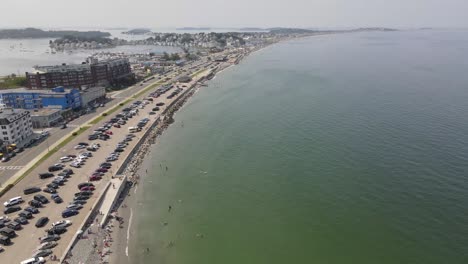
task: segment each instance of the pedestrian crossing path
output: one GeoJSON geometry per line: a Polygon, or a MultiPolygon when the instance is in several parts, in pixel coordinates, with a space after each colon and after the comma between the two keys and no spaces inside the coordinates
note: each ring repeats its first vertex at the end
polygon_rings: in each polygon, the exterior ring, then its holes
{"type": "Polygon", "coordinates": [[[23,168],[25,166],[0,166],[0,171],[5,170],[19,170],[23,168]]]}

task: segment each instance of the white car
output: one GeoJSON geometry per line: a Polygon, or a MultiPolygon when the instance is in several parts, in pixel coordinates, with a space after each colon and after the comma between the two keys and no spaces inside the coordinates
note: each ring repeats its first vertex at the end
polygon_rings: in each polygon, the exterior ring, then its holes
{"type": "Polygon", "coordinates": [[[82,165],[84,165],[85,161],[82,159],[76,159],[72,162],[75,164],[82,165]]]}
{"type": "Polygon", "coordinates": [[[60,162],[64,162],[62,163],[68,162],[72,160],[73,159],[67,156],[60,158],[60,162]]]}
{"type": "Polygon", "coordinates": [[[58,225],[64,225],[68,226],[72,225],[72,221],[70,220],[62,220],[52,223],[52,227],[54,227],[58,225]]]}
{"type": "Polygon", "coordinates": [[[83,149],[87,147],[84,145],[78,145],[73,148],[77,150],[79,149],[83,149]]]}
{"type": "Polygon", "coordinates": [[[76,168],[80,168],[80,164],[75,162],[74,162],[70,164],[70,166],[76,168]]]}
{"type": "Polygon", "coordinates": [[[16,197],[12,198],[5,202],[4,201],[4,206],[6,207],[13,206],[19,204],[23,202],[23,200],[21,196],[16,197]]]}
{"type": "Polygon", "coordinates": [[[45,263],[45,259],[42,257],[36,257],[32,258],[22,261],[20,264],[40,264],[45,263]]]}
{"type": "Polygon", "coordinates": [[[0,221],[7,222],[11,221],[10,220],[9,217],[5,215],[6,216],[1,216],[0,219],[0,221]]]}
{"type": "Polygon", "coordinates": [[[99,149],[100,146],[101,145],[96,143],[92,145],[93,148],[98,149],[99,149]]]}
{"type": "Polygon", "coordinates": [[[77,158],[77,159],[81,159],[84,160],[88,158],[88,156],[84,154],[80,154],[77,158]]]}

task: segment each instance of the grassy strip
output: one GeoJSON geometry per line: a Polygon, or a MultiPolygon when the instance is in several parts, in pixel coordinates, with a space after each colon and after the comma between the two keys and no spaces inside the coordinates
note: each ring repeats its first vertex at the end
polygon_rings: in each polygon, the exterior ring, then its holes
{"type": "Polygon", "coordinates": [[[191,75],[192,78],[195,77],[202,72],[206,70],[207,69],[201,69],[191,75]]]}
{"type": "Polygon", "coordinates": [[[136,99],[138,97],[145,93],[151,89],[164,83],[165,82],[161,80],[145,88],[139,92],[132,96],[132,98],[136,99]]]}
{"type": "Polygon", "coordinates": [[[98,123],[104,119],[104,118],[118,110],[118,109],[122,107],[129,102],[133,100],[133,99],[130,98],[120,103],[112,108],[108,111],[103,113],[102,114],[91,121],[88,123],[93,125],[98,123]]]}
{"type": "Polygon", "coordinates": [[[23,87],[27,84],[27,80],[25,76],[21,76],[9,75],[11,76],[1,77],[0,80],[0,89],[10,89],[14,88],[23,87]]]}
{"type": "Polygon", "coordinates": [[[58,151],[63,147],[70,142],[79,135],[86,131],[90,126],[86,126],[88,127],[81,127],[81,129],[76,132],[74,132],[64,140],[46,154],[38,161],[19,177],[14,181],[12,185],[16,185],[19,182],[33,170],[36,168],[43,162],[58,151]]]}

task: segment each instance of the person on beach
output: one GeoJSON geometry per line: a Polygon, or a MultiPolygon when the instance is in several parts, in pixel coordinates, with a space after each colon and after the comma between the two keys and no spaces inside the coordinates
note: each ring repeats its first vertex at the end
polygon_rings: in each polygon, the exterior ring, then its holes
{"type": "Polygon", "coordinates": [[[172,208],[171,204],[170,206],[169,204],[168,211],[169,212],[170,212],[172,208]]]}

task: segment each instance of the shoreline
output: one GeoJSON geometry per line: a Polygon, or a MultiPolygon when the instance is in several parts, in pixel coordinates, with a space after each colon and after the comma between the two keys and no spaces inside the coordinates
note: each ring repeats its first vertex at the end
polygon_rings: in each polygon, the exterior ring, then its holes
{"type": "MultiPolygon", "coordinates": [[[[100,240],[105,241],[102,243],[97,243],[96,249],[91,252],[88,260],[95,260],[92,262],[87,261],[86,263],[115,263],[122,264],[129,263],[130,256],[135,253],[131,251],[131,247],[135,232],[134,222],[137,218],[138,202],[135,197],[138,193],[138,189],[140,182],[140,175],[146,176],[152,154],[152,150],[158,142],[158,139],[174,121],[173,117],[185,104],[201,87],[206,86],[206,82],[210,81],[225,70],[236,65],[253,53],[260,51],[275,44],[287,41],[300,39],[296,37],[281,40],[248,51],[239,56],[236,63],[226,63],[221,67],[217,67],[213,69],[205,69],[202,73],[211,72],[206,76],[202,77],[198,80],[182,94],[161,113],[161,121],[156,126],[147,136],[141,144],[141,148],[132,157],[126,166],[122,168],[124,173],[133,184],[131,187],[127,187],[123,190],[121,195],[117,197],[118,201],[112,210],[119,219],[118,224],[115,217],[110,217],[106,224],[100,228],[101,233],[97,234],[100,240]],[[210,79],[206,77],[212,75],[210,79]]],[[[149,254],[151,249],[147,248],[136,254],[149,254]]],[[[82,264],[71,259],[66,263],[73,263],[82,264]]],[[[314,37],[312,36],[303,36],[306,37],[314,37]]]]}
{"type": "MultiPolygon", "coordinates": [[[[147,131],[147,135],[141,143],[139,148],[126,165],[121,168],[122,174],[129,178],[127,181],[132,182],[131,187],[125,187],[121,194],[115,197],[116,203],[112,211],[115,216],[118,216],[119,223],[116,222],[116,217],[109,216],[109,220],[105,222],[105,226],[99,227],[92,224],[83,229],[83,233],[87,233],[91,235],[96,235],[92,243],[93,247],[86,258],[86,263],[129,263],[128,258],[132,253],[129,248],[132,240],[131,235],[134,229],[130,225],[130,219],[135,219],[133,208],[137,207],[136,200],[132,198],[136,196],[140,180],[140,175],[145,175],[149,166],[148,164],[151,160],[151,149],[157,142],[157,140],[174,121],[173,117],[197,91],[209,81],[207,72],[211,69],[205,69],[204,76],[195,82],[163,111],[160,117],[161,121],[157,124],[153,123],[154,129],[147,131]]],[[[66,258],[66,263],[83,263],[76,258],[74,254],[68,254],[69,258],[66,258]]],[[[99,213],[93,218],[88,219],[89,223],[100,222],[105,221],[99,213]]],[[[209,73],[214,74],[213,78],[219,73],[233,65],[229,65],[215,69],[209,73]]],[[[71,248],[74,249],[76,244],[80,243],[83,239],[78,239],[71,248]]],[[[252,52],[244,53],[243,59],[248,55],[252,52]]]]}

